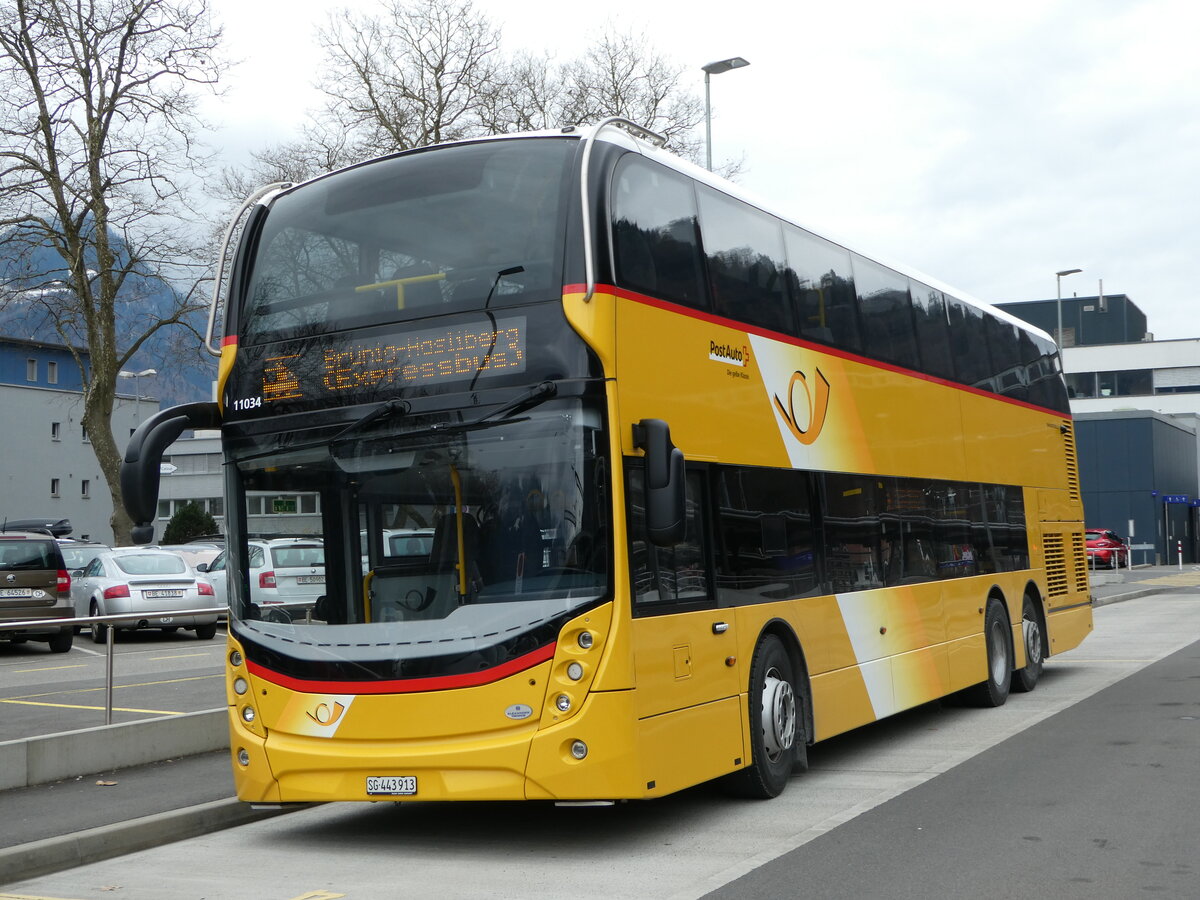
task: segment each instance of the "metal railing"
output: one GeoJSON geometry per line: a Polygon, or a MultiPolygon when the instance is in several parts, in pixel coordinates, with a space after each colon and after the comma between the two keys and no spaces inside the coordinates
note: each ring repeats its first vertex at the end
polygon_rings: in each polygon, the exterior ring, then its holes
{"type": "MultiPolygon", "coordinates": [[[[170,618],[214,615],[218,617],[229,614],[227,607],[206,607],[192,609],[155,611],[151,616],[144,613],[133,613],[98,616],[0,621],[0,631],[20,631],[34,629],[46,629],[99,624],[107,626],[106,631],[105,724],[112,725],[113,695],[113,662],[115,633],[117,629],[112,626],[123,623],[137,623],[170,618]]],[[[150,627],[174,627],[172,622],[164,626],[145,626],[150,627]]]]}

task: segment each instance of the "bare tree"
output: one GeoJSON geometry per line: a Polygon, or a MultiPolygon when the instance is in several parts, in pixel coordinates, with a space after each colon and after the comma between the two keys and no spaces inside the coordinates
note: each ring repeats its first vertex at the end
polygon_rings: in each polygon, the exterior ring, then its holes
{"type": "Polygon", "coordinates": [[[643,38],[608,30],[580,58],[565,65],[562,70],[560,107],[563,120],[568,123],[595,122],[607,116],[622,116],[663,135],[674,152],[692,159],[699,158],[701,143],[694,133],[705,116],[701,99],[681,89],[683,70],[652,52],[643,38]]]}
{"type": "Polygon", "coordinates": [[[319,36],[327,55],[327,68],[320,86],[331,99],[326,112],[341,126],[356,137],[356,150],[360,158],[468,137],[479,133],[479,109],[490,89],[496,68],[499,33],[469,0],[387,0],[380,15],[342,13],[331,16],[329,28],[319,36]]]}
{"type": "Polygon", "coordinates": [[[9,275],[0,303],[33,306],[75,352],[83,377],[83,423],[112,496],[114,541],[128,543],[130,523],[121,502],[119,449],[111,428],[118,372],[159,329],[186,325],[187,316],[202,305],[195,301],[204,234],[188,235],[182,224],[192,219],[183,191],[198,162],[196,89],[214,87],[223,66],[216,54],[221,31],[211,24],[205,0],[9,0],[0,11],[0,87],[6,99],[0,110],[0,225],[9,275]],[[165,290],[168,283],[192,284],[191,290],[169,290],[170,309],[144,310],[145,292],[165,290]]]}

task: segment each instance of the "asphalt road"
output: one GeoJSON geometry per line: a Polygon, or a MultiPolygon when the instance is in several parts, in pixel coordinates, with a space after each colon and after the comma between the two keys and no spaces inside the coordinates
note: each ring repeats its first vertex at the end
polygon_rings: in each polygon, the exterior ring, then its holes
{"type": "MultiPolygon", "coordinates": [[[[43,643],[0,644],[0,742],[106,724],[106,646],[93,644],[87,631],[78,636],[67,654],[52,654],[43,643]]],[[[113,724],[168,715],[214,709],[225,705],[223,678],[225,635],[222,627],[213,640],[201,641],[190,630],[168,634],[155,630],[119,633],[113,650],[113,724]]]]}
{"type": "Polygon", "coordinates": [[[599,809],[527,804],[336,804],[323,806],[7,886],[13,894],[58,899],[109,895],[154,900],[278,900],[393,897],[586,898],[897,897],[1059,897],[1200,896],[1195,826],[1200,772],[1200,645],[1200,594],[1190,590],[1144,597],[1096,609],[1096,632],[1079,648],[1050,661],[1039,689],[992,711],[931,704],[814,747],[811,772],[795,777],[782,797],[769,802],[735,801],[705,786],[656,801],[599,809]]]}

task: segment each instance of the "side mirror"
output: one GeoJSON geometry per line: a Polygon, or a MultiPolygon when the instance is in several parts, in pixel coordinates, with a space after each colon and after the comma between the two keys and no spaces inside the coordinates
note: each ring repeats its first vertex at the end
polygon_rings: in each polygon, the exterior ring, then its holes
{"type": "Polygon", "coordinates": [[[196,572],[208,572],[209,570],[208,563],[202,562],[195,567],[196,572]]]}
{"type": "Polygon", "coordinates": [[[633,427],[634,446],[644,451],[646,462],[645,497],[647,536],[655,546],[671,546],[684,540],[686,525],[686,489],[683,452],[672,444],[668,423],[657,419],[643,419],[633,427]]]}

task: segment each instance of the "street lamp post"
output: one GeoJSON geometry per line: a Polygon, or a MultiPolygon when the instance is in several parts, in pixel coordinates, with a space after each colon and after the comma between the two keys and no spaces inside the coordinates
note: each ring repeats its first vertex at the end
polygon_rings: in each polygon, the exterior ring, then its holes
{"type": "Polygon", "coordinates": [[[135,383],[135,428],[140,422],[140,377],[145,377],[157,375],[156,369],[150,368],[137,372],[122,370],[118,372],[118,376],[122,378],[133,378],[135,383]]]}
{"type": "Polygon", "coordinates": [[[1063,330],[1061,296],[1061,281],[1062,277],[1082,272],[1080,268],[1074,268],[1056,272],[1057,302],[1056,300],[1057,318],[1057,331],[1056,335],[1058,348],[1061,356],[1063,345],[1063,330]]]}
{"type": "Polygon", "coordinates": [[[712,171],[711,112],[710,87],[710,76],[724,73],[732,69],[744,67],[750,64],[747,60],[741,57],[735,57],[709,63],[701,67],[705,74],[705,114],[706,136],[706,168],[712,171]]]}

